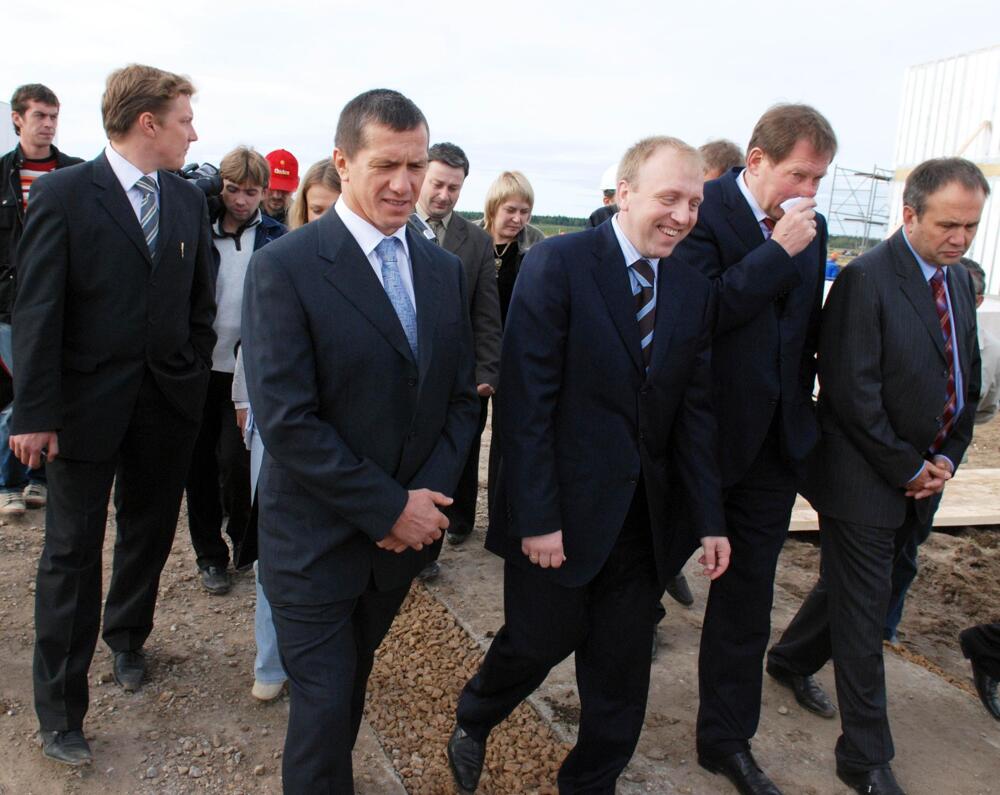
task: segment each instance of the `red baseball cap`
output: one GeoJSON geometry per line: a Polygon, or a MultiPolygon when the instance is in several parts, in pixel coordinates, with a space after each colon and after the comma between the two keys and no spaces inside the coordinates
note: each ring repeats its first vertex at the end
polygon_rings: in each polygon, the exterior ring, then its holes
{"type": "Polygon", "coordinates": [[[266,158],[271,168],[268,189],[292,192],[297,188],[299,182],[298,171],[298,161],[291,153],[283,149],[278,149],[267,154],[266,158]]]}

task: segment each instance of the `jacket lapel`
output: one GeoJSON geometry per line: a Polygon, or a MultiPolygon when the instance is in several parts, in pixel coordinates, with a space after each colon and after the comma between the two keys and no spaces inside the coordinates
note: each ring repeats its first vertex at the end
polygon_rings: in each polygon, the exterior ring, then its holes
{"type": "Polygon", "coordinates": [[[656,315],[654,329],[652,358],[650,365],[650,372],[656,371],[666,355],[674,326],[681,311],[681,292],[677,270],[673,263],[671,257],[660,259],[657,270],[656,315]]]}
{"type": "MultiPolygon", "coordinates": [[[[635,300],[632,294],[625,261],[611,224],[604,224],[597,230],[601,243],[597,262],[592,270],[596,282],[621,338],[636,368],[645,376],[638,325],[636,319],[635,300]]],[[[656,336],[654,332],[654,351],[656,343],[656,336]]]]}
{"type": "Polygon", "coordinates": [[[763,233],[750,207],[736,182],[742,169],[736,168],[731,171],[720,183],[723,194],[723,201],[728,211],[727,220],[746,247],[748,251],[753,249],[765,242],[763,233]]]}
{"type": "Polygon", "coordinates": [[[421,385],[427,373],[432,359],[434,338],[439,313],[438,306],[440,299],[440,275],[428,255],[426,248],[411,230],[407,230],[409,252],[413,275],[413,281],[416,304],[418,344],[418,375],[421,385]]]}
{"type": "Polygon", "coordinates": [[[178,187],[173,180],[163,172],[159,172],[159,228],[157,238],[156,254],[153,260],[154,271],[160,263],[169,244],[170,238],[177,219],[179,204],[178,187]]]}
{"type": "Polygon", "coordinates": [[[394,349],[408,361],[413,362],[413,355],[398,317],[369,261],[336,212],[332,209],[315,222],[319,227],[319,256],[330,263],[325,272],[325,277],[360,313],[364,315],[394,349]]]}
{"type": "Polygon", "coordinates": [[[897,273],[900,278],[900,287],[907,300],[927,330],[942,359],[946,361],[943,337],[939,320],[930,288],[919,266],[902,237],[904,231],[900,230],[890,239],[890,246],[896,262],[897,273]]]}
{"type": "Polygon", "coordinates": [[[468,232],[465,220],[456,214],[453,215],[445,234],[443,246],[447,251],[457,254],[465,243],[468,237],[468,232]]]}
{"type": "Polygon", "coordinates": [[[150,253],[134,210],[126,194],[110,166],[104,152],[95,159],[93,182],[101,189],[98,194],[98,200],[112,218],[120,227],[146,261],[152,267],[150,253]]]}

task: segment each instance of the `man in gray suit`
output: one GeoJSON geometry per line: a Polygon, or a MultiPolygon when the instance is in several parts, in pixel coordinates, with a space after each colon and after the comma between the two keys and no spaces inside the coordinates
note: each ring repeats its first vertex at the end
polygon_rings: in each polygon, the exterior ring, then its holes
{"type": "Polygon", "coordinates": [[[836,745],[837,775],[858,792],[877,795],[902,793],[889,767],[894,751],[887,717],[881,632],[890,596],[893,561],[917,528],[929,523],[939,498],[970,442],[980,383],[980,357],[976,337],[975,300],[972,278],[959,262],[975,235],[989,187],[981,171],[968,160],[950,158],[925,161],[913,170],[904,187],[903,229],[847,266],[832,287],[824,312],[819,350],[820,394],[818,408],[822,437],[805,493],[820,515],[822,562],[820,579],[777,645],[769,653],[767,666],[810,677],[833,656],[843,732],[836,745]]]}
{"type": "MultiPolygon", "coordinates": [[[[481,407],[478,429],[464,471],[454,494],[454,503],[447,512],[451,522],[447,534],[449,543],[460,544],[468,538],[474,528],[478,486],[480,438],[486,422],[488,402],[496,387],[499,374],[501,325],[493,245],[489,233],[453,212],[469,170],[469,160],[462,149],[451,143],[437,143],[429,149],[428,167],[412,221],[418,227],[432,233],[437,243],[460,258],[465,272],[469,314],[472,326],[476,364],[475,376],[481,407]]],[[[425,579],[438,573],[436,561],[421,576],[425,579]]]]}

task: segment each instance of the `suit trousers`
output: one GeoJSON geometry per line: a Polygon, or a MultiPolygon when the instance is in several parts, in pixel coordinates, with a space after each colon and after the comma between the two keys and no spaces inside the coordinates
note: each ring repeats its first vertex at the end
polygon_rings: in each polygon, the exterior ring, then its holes
{"type": "Polygon", "coordinates": [[[960,635],[961,648],[965,657],[973,662],[989,676],[1000,680],[1000,622],[995,622],[991,624],[981,624],[964,630],[960,635]]]}
{"type": "Polygon", "coordinates": [[[230,550],[222,536],[223,515],[228,515],[227,531],[235,551],[244,538],[250,515],[250,456],[237,423],[232,396],[233,373],[212,371],[203,417],[191,461],[186,485],[190,533],[199,569],[211,566],[227,567],[230,559],[230,550]]]}
{"type": "Polygon", "coordinates": [[[769,638],[774,579],[778,557],[787,535],[796,489],[794,474],[783,459],[777,433],[773,426],[749,471],[739,482],[724,490],[724,507],[728,534],[732,550],[731,562],[726,574],[711,583],[704,618],[699,657],[699,686],[700,702],[697,720],[697,746],[699,753],[720,756],[747,750],[759,724],[763,672],[762,663],[769,638]]]}
{"type": "Polygon", "coordinates": [[[553,584],[540,568],[504,563],[504,597],[505,623],[496,636],[479,669],[460,694],[457,712],[457,724],[480,742],[543,682],[551,668],[575,651],[576,676],[582,710],[576,744],[565,759],[558,775],[559,793],[614,793],[616,780],[632,756],[642,728],[648,693],[652,635],[655,625],[655,608],[662,590],[657,581],[646,501],[640,490],[609,557],[596,577],[583,587],[569,588],[553,584]]]}
{"type": "Polygon", "coordinates": [[[36,711],[43,731],[81,729],[88,705],[87,673],[94,653],[101,620],[102,560],[108,502],[113,482],[117,530],[111,580],[104,611],[104,640],[113,651],[139,650],[151,632],[159,579],[173,542],[184,482],[198,425],[181,416],[160,392],[151,373],[147,370],[122,443],[113,459],[100,462],[71,460],[59,456],[48,463],[48,492],[45,539],[37,576],[35,615],[36,636],[33,671],[36,711]]]}
{"type": "Polygon", "coordinates": [[[921,526],[910,500],[904,524],[897,528],[882,528],[845,522],[820,514],[822,555],[820,579],[768,656],[771,663],[801,675],[814,675],[831,657],[834,662],[837,695],[841,714],[842,734],[836,745],[837,769],[852,773],[886,767],[895,755],[887,716],[882,639],[884,622],[892,588],[893,561],[921,526]]]}
{"type": "Polygon", "coordinates": [[[489,397],[480,397],[481,410],[478,429],[474,437],[466,463],[454,492],[454,502],[446,511],[450,521],[449,533],[461,535],[471,533],[475,527],[476,509],[478,497],[481,437],[485,427],[488,411],[489,397]]]}
{"type": "Polygon", "coordinates": [[[919,524],[915,532],[898,549],[893,563],[891,596],[883,632],[884,640],[892,640],[896,635],[899,623],[901,622],[907,593],[918,573],[919,546],[927,540],[933,528],[933,515],[939,506],[941,498],[941,494],[928,498],[933,501],[932,514],[926,522],[919,524]]]}
{"type": "Polygon", "coordinates": [[[352,752],[363,715],[366,689],[376,650],[390,627],[410,586],[379,592],[372,581],[359,597],[320,605],[271,604],[281,661],[288,678],[290,710],[282,767],[283,792],[287,795],[340,795],[353,792],[352,752]]]}

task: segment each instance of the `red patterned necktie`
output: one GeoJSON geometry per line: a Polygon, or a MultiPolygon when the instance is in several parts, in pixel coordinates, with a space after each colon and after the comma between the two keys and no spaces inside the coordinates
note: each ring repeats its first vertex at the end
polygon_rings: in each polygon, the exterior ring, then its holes
{"type": "Polygon", "coordinates": [[[769,217],[765,216],[762,221],[767,230],[766,234],[766,238],[770,239],[776,224],[775,220],[769,217]]]}
{"type": "Polygon", "coordinates": [[[939,453],[955,421],[957,401],[955,378],[954,352],[950,316],[945,287],[945,279],[943,270],[939,267],[930,280],[930,284],[944,342],[945,357],[948,365],[948,376],[946,394],[946,400],[942,414],[942,424],[930,448],[931,454],[939,453]]]}

